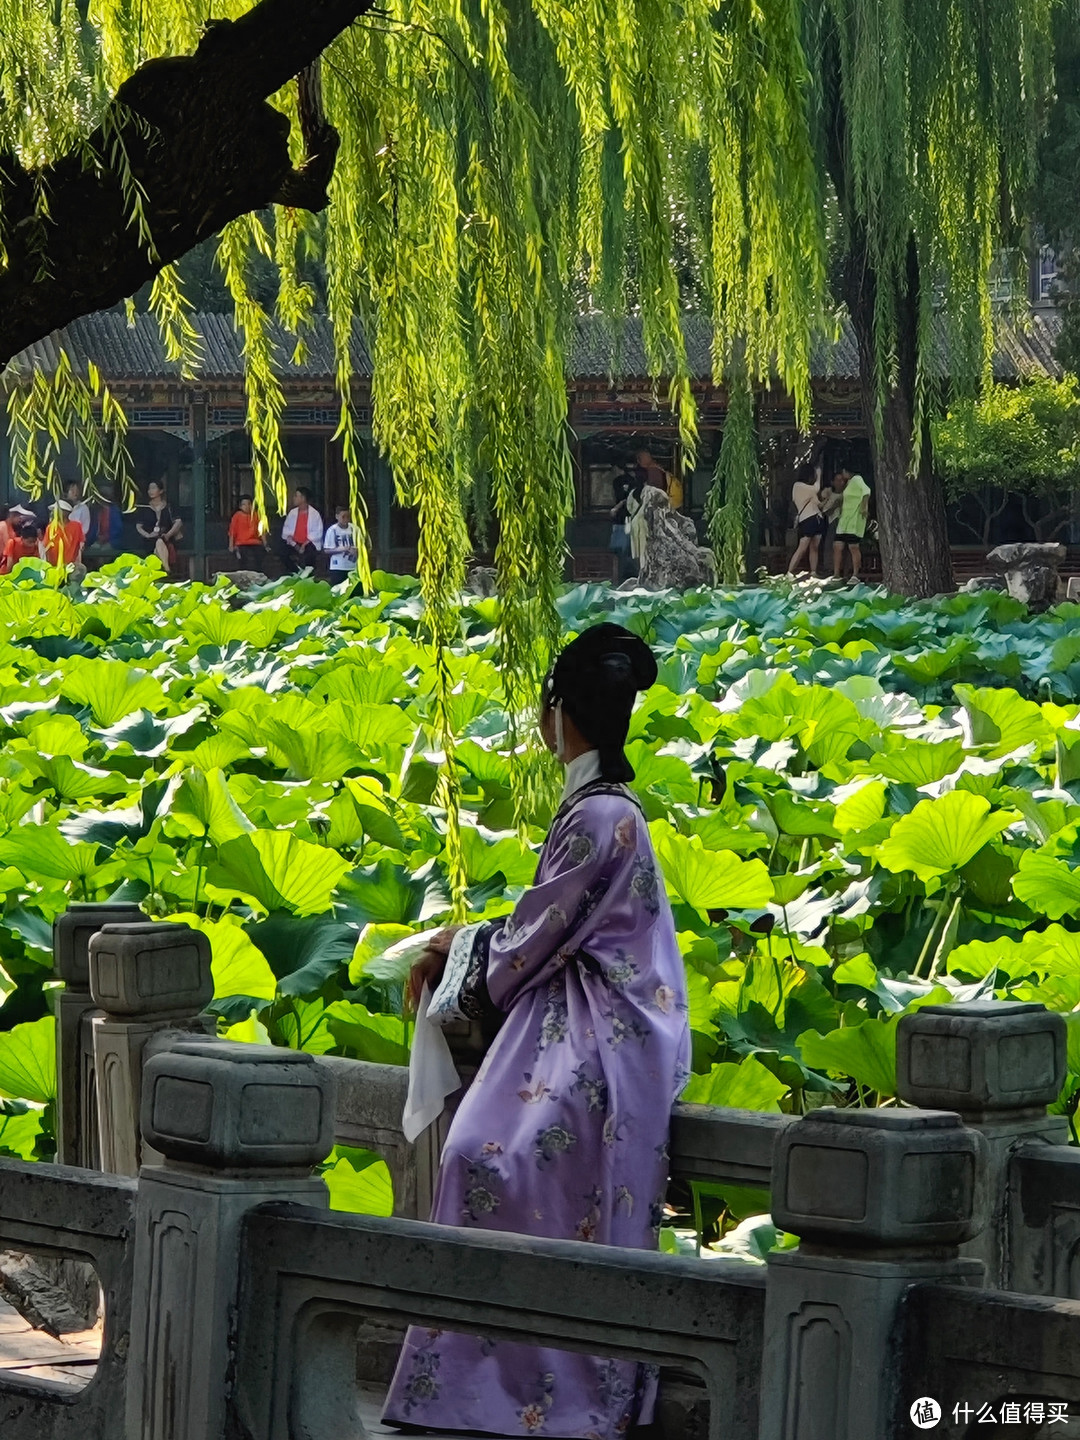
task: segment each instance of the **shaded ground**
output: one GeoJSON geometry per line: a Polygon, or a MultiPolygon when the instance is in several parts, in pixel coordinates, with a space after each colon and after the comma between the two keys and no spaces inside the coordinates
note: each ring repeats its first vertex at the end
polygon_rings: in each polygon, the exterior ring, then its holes
{"type": "Polygon", "coordinates": [[[0,1300],[0,1369],[15,1371],[30,1378],[51,1380],[80,1387],[92,1379],[100,1352],[101,1332],[99,1327],[54,1338],[42,1330],[36,1330],[12,1307],[0,1300]]]}

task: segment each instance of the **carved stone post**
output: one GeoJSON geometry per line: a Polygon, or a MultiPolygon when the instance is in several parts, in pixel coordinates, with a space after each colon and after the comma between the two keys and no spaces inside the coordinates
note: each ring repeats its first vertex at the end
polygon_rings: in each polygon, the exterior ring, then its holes
{"type": "Polygon", "coordinates": [[[89,1021],[94,1005],[90,990],[89,967],[89,946],[92,935],[107,924],[139,921],[142,917],[138,904],[87,904],[73,903],[55,919],[53,929],[54,968],[66,985],[56,998],[57,1039],[57,1079],[56,1132],[58,1164],[99,1169],[92,1039],[89,1021]]]}
{"type": "Polygon", "coordinates": [[[976,1233],[985,1220],[985,1142],[951,1113],[892,1109],[842,1110],[823,1108],[787,1127],[779,1138],[774,1174],[772,1215],[778,1227],[801,1236],[798,1250],[770,1255],[761,1390],[760,1440],[865,1440],[905,1433],[895,1426],[900,1402],[900,1370],[895,1339],[900,1302],[909,1285],[922,1281],[982,1284],[983,1263],[958,1257],[958,1245],[976,1233]]]}
{"type": "Polygon", "coordinates": [[[901,1018],[897,1039],[898,1094],[908,1104],[958,1111],[966,1124],[987,1139],[990,1222],[963,1250],[985,1261],[990,1287],[1005,1289],[1023,1288],[1014,1284],[1009,1244],[1009,1166],[1014,1153],[1030,1144],[1068,1144],[1067,1118],[1047,1115],[1047,1105],[1059,1095],[1066,1073],[1066,1027],[1063,1017],[1036,1003],[985,1001],[929,1007],[901,1018]]]}
{"type": "Polygon", "coordinates": [[[94,1016],[92,1024],[101,1169],[107,1172],[135,1176],[140,1164],[139,1121],[142,1072],[148,1044],[164,1032],[210,1033],[214,1023],[200,1015],[213,994],[209,943],[205,935],[183,924],[145,922],[136,924],[110,924],[103,927],[90,941],[90,984],[94,1003],[104,1014],[94,1016]]]}
{"type": "Polygon", "coordinates": [[[332,1074],[304,1053],[270,1047],[188,1040],[148,1060],[144,1074],[141,1124],[146,1144],[165,1158],[162,1166],[147,1165],[141,1170],[136,1222],[133,1301],[126,1423],[126,1440],[223,1440],[229,1379],[233,1363],[233,1321],[238,1299],[241,1229],[245,1213],[269,1200],[326,1206],[326,1187],[310,1170],[328,1154],[333,1144],[334,1086],[332,1074]]]}

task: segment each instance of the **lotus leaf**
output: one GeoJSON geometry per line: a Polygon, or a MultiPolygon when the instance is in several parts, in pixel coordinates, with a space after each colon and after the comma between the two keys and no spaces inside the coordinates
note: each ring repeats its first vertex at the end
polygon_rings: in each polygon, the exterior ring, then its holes
{"type": "Polygon", "coordinates": [[[923,800],[907,815],[902,816],[892,828],[889,838],[878,848],[878,855],[883,866],[890,871],[912,871],[925,881],[959,869],[1000,833],[1013,818],[1006,812],[992,812],[988,800],[965,791],[953,790],[936,799],[923,800]]]}

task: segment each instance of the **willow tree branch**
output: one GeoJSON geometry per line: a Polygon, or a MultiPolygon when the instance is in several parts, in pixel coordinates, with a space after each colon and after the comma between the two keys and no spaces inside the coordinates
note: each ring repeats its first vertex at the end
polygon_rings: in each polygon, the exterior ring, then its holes
{"type": "Polygon", "coordinates": [[[358,17],[373,7],[374,0],[262,0],[238,19],[209,24],[194,55],[150,60],[121,85],[101,124],[78,149],[36,172],[27,172],[13,155],[0,155],[0,234],[8,261],[0,270],[0,365],[34,341],[77,317],[115,304],[232,219],[277,202],[317,211],[325,206],[339,139],[323,112],[316,63],[323,50],[358,17]],[[289,160],[289,121],[267,99],[303,71],[299,104],[307,157],[298,168],[289,160]]]}

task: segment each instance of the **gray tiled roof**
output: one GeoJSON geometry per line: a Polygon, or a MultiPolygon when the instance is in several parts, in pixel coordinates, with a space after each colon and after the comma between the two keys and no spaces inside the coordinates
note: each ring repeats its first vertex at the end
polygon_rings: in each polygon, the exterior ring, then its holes
{"type": "MultiPolygon", "coordinates": [[[[168,359],[153,315],[138,313],[130,325],[122,312],[102,312],[83,317],[28,347],[10,363],[12,368],[53,370],[63,349],[77,370],[93,360],[106,381],[180,378],[181,365],[168,359]]],[[[228,313],[200,312],[192,318],[201,340],[201,362],[196,373],[206,379],[237,379],[243,376],[243,341],[228,313]]],[[[292,362],[295,340],[277,326],[271,328],[281,374],[292,378],[331,379],[335,371],[331,326],[326,316],[317,316],[311,329],[305,332],[306,356],[298,365],[292,362]]],[[[352,343],[353,364],[358,374],[370,376],[372,366],[360,327],[355,328],[352,343]]]]}
{"type": "MultiPolygon", "coordinates": [[[[29,347],[10,364],[14,370],[36,367],[52,371],[63,348],[77,369],[93,360],[107,381],[179,379],[180,365],[167,359],[153,316],[139,313],[131,326],[122,313],[104,312],[84,317],[29,347]]],[[[643,347],[640,321],[632,317],[620,323],[614,341],[611,326],[601,316],[585,316],[576,320],[569,373],[579,380],[607,380],[613,371],[617,380],[647,379],[649,370],[643,347]]],[[[1061,313],[1053,309],[1033,311],[1023,323],[1003,316],[998,319],[994,369],[997,379],[1011,379],[1030,374],[1061,374],[1052,350],[1061,327],[1061,313]]],[[[242,341],[229,314],[201,312],[193,320],[203,342],[200,375],[206,379],[240,379],[243,374],[242,341]]],[[[332,331],[327,317],[318,315],[305,337],[308,353],[299,365],[292,362],[294,340],[275,327],[275,342],[281,373],[287,378],[331,381],[334,373],[332,331]]],[[[836,343],[817,345],[813,360],[814,378],[858,379],[858,352],[852,325],[846,321],[836,343]]],[[[688,314],[683,324],[692,372],[703,380],[711,374],[711,325],[705,316],[688,314]]],[[[352,338],[353,367],[358,376],[371,376],[371,359],[359,325],[352,338]]],[[[943,323],[937,327],[935,369],[946,374],[947,341],[943,323]]]]}

